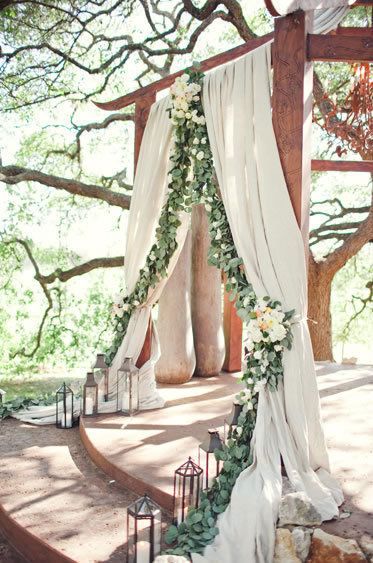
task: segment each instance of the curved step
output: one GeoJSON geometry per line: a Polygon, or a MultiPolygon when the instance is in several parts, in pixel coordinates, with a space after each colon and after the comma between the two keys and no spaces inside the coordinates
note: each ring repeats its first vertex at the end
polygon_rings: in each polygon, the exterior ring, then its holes
{"type": "Polygon", "coordinates": [[[68,445],[47,446],[35,446],[1,455],[0,464],[0,525],[9,540],[28,561],[34,563],[65,563],[69,562],[84,563],[103,561],[123,561],[125,550],[125,511],[127,502],[117,499],[86,480],[73,461],[68,445]]]}
{"type": "Polygon", "coordinates": [[[236,376],[229,374],[224,374],[211,378],[195,378],[182,385],[159,386],[161,393],[167,401],[164,409],[149,411],[142,411],[133,418],[129,418],[119,413],[81,418],[80,425],[80,433],[82,441],[94,463],[119,483],[140,494],[147,493],[166,510],[171,511],[173,507],[173,478],[175,469],[187,460],[189,455],[198,460],[198,446],[204,438],[209,428],[223,426],[225,415],[230,412],[234,395],[240,390],[236,376]]]}

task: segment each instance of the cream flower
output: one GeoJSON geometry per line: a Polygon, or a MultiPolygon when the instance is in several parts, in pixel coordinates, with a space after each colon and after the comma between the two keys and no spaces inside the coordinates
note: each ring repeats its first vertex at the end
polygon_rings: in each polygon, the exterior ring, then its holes
{"type": "Polygon", "coordinates": [[[203,151],[200,151],[196,156],[196,157],[198,160],[202,160],[203,159],[205,155],[203,151]]]}

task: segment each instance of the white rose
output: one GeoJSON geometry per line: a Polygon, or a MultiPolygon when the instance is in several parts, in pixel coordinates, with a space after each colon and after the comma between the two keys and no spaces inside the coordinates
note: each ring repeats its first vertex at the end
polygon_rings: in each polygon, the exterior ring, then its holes
{"type": "Polygon", "coordinates": [[[178,116],[176,117],[182,118],[186,115],[185,114],[183,110],[181,108],[180,110],[178,110],[176,115],[178,116]]]}
{"type": "Polygon", "coordinates": [[[217,231],[217,233],[215,237],[216,240],[221,240],[222,236],[222,234],[219,228],[217,231]]]}
{"type": "Polygon", "coordinates": [[[194,138],[193,143],[194,145],[198,145],[199,143],[199,139],[198,138],[194,138]]]}
{"type": "Polygon", "coordinates": [[[253,404],[250,400],[246,405],[247,406],[247,410],[253,410],[253,404]]]}
{"type": "Polygon", "coordinates": [[[140,302],[138,300],[134,300],[133,303],[134,306],[136,307],[140,305],[140,302]]]}
{"type": "Polygon", "coordinates": [[[201,140],[201,144],[206,144],[207,142],[206,136],[205,138],[204,136],[201,140]]]}
{"type": "Polygon", "coordinates": [[[149,257],[151,261],[155,261],[156,260],[156,256],[154,252],[152,252],[149,256],[149,257]]]}
{"type": "Polygon", "coordinates": [[[260,360],[262,355],[261,352],[262,351],[255,351],[253,356],[254,356],[255,359],[260,360]]]}
{"type": "Polygon", "coordinates": [[[185,73],[180,76],[180,80],[184,82],[189,82],[190,78],[190,76],[186,73],[185,73]]]}
{"type": "Polygon", "coordinates": [[[185,118],[188,119],[192,118],[191,117],[191,113],[189,112],[188,112],[185,114],[185,118]]]}
{"type": "Polygon", "coordinates": [[[197,96],[193,96],[193,100],[195,101],[199,101],[199,99],[200,99],[198,95],[197,96]]]}
{"type": "Polygon", "coordinates": [[[280,345],[275,345],[274,347],[275,351],[280,351],[284,348],[280,345]]]}
{"type": "Polygon", "coordinates": [[[237,431],[238,436],[241,436],[243,431],[243,428],[241,426],[237,426],[236,429],[236,433],[237,431]]]}
{"type": "Polygon", "coordinates": [[[197,153],[197,149],[193,148],[191,152],[192,152],[193,155],[196,155],[197,153]]]}
{"type": "Polygon", "coordinates": [[[196,157],[198,160],[202,160],[204,157],[205,156],[203,151],[200,151],[196,156],[196,157]]]}
{"type": "Polygon", "coordinates": [[[212,209],[210,204],[205,204],[205,207],[206,211],[210,213],[212,209]]]}

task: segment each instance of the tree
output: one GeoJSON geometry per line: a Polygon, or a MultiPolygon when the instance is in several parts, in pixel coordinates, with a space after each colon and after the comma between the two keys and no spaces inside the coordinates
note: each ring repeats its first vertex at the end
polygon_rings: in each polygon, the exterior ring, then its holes
{"type": "MultiPolygon", "coordinates": [[[[0,2],[0,36],[2,44],[0,63],[0,97],[3,113],[19,124],[26,124],[46,114],[50,119],[24,138],[13,163],[0,166],[0,180],[7,191],[23,200],[17,209],[18,218],[6,219],[2,235],[3,254],[8,260],[11,255],[18,266],[26,259],[33,267],[35,279],[41,289],[46,305],[36,333],[26,347],[14,351],[15,355],[33,356],[41,345],[43,332],[47,330],[64,283],[89,272],[121,266],[124,256],[94,258],[80,263],[66,248],[64,256],[58,255],[52,272],[44,273],[43,267],[50,267],[35,243],[20,232],[21,217],[27,217],[27,201],[34,189],[44,198],[52,198],[53,189],[58,196],[55,206],[70,210],[73,204],[86,214],[97,204],[104,209],[128,210],[131,191],[131,165],[129,161],[113,168],[105,174],[98,174],[87,165],[87,153],[94,151],[105,136],[109,130],[111,145],[122,140],[124,131],[129,141],[133,115],[126,111],[111,114],[102,119],[97,111],[97,119],[85,121],[85,111],[93,107],[91,101],[102,97],[109,99],[132,90],[172,71],[190,64],[192,54],[201,58],[270,31],[273,22],[264,10],[250,17],[245,15],[242,2],[235,0],[208,0],[199,8],[190,0],[149,1],[101,0],[9,0],[0,2]],[[221,32],[221,39],[217,42],[217,30],[221,32]],[[208,41],[213,37],[214,48],[208,41]]],[[[337,271],[364,243],[371,222],[359,222],[353,228],[358,234],[351,239],[351,230],[339,226],[343,205],[337,213],[330,211],[330,220],[312,233],[311,242],[323,240],[332,232],[341,232],[342,246],[330,253],[331,270],[337,271]]],[[[317,276],[326,269],[311,253],[310,278],[310,317],[316,317],[312,308],[320,297],[316,289],[317,276]]],[[[316,103],[322,116],[328,115],[329,102],[324,95],[323,83],[317,72],[314,86],[316,103]]],[[[328,330],[329,306],[323,302],[317,316],[320,328],[328,330]]],[[[368,8],[357,8],[354,16],[364,23],[368,18],[368,8]]],[[[318,359],[331,355],[331,342],[328,352],[319,349],[314,337],[315,352],[318,359]]]]}

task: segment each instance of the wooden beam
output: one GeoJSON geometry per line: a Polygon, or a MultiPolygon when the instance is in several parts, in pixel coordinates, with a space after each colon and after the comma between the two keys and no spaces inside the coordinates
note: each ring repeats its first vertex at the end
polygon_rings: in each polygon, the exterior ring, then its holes
{"type": "Polygon", "coordinates": [[[311,167],[312,171],[328,171],[351,172],[364,172],[373,173],[373,161],[344,161],[322,160],[312,160],[311,167]]]}
{"type": "MultiPolygon", "coordinates": [[[[147,96],[137,100],[135,107],[135,129],[134,152],[134,170],[136,171],[137,164],[139,156],[141,144],[146,124],[152,104],[156,101],[156,97],[155,93],[152,93],[147,96]]],[[[150,359],[151,355],[152,329],[152,320],[150,319],[143,346],[136,364],[139,369],[150,359]]]]}
{"type": "MultiPolygon", "coordinates": [[[[165,77],[133,92],[120,97],[114,100],[106,102],[94,102],[96,106],[101,109],[109,111],[118,110],[134,103],[142,97],[147,97],[150,95],[154,95],[158,92],[170,87],[178,76],[181,76],[186,70],[182,70],[165,77]]],[[[272,32],[264,36],[250,40],[244,44],[220,54],[214,56],[200,63],[200,69],[204,72],[212,69],[225,63],[238,58],[243,55],[253,50],[274,38],[272,32]]]]}
{"type": "Polygon", "coordinates": [[[369,36],[364,36],[346,35],[340,33],[333,35],[320,35],[308,34],[307,56],[309,60],[342,62],[369,62],[373,61],[373,35],[369,36]]]}
{"type": "Polygon", "coordinates": [[[275,37],[272,51],[273,67],[273,98],[272,102],[273,112],[273,123],[283,170],[294,212],[305,242],[305,247],[308,248],[309,198],[311,179],[311,143],[312,121],[312,64],[306,60],[306,53],[307,31],[312,26],[311,15],[301,11],[276,19],[275,24],[275,37]]]}
{"type": "Polygon", "coordinates": [[[341,26],[336,29],[334,33],[338,35],[351,36],[355,36],[364,37],[362,36],[372,37],[373,35],[373,28],[371,27],[347,27],[341,26]]]}

